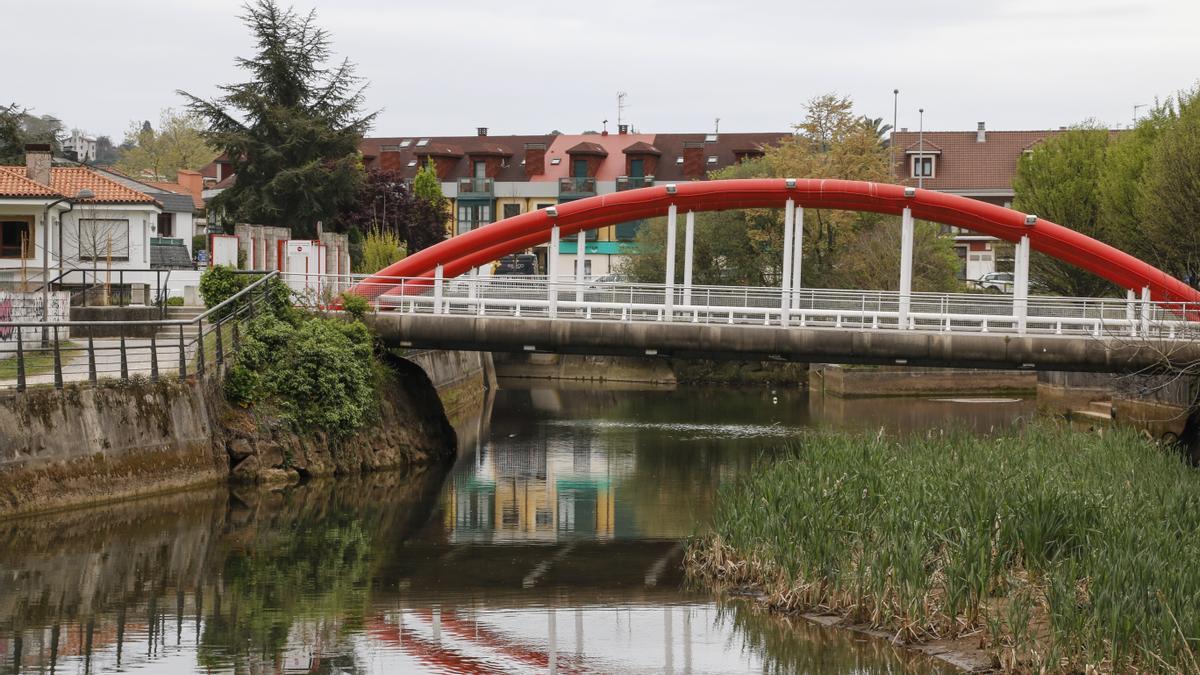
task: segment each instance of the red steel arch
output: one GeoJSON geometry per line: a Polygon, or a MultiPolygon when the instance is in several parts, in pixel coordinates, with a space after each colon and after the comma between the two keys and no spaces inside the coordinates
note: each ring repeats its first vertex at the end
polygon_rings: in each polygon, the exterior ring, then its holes
{"type": "Polygon", "coordinates": [[[908,206],[915,218],[963,228],[1013,242],[1028,234],[1032,248],[1137,292],[1148,286],[1155,302],[1200,302],[1200,292],[1139,259],[1078,232],[1040,218],[1028,225],[1024,213],[961,196],[891,184],[831,179],[734,179],[677,183],[606,194],[557,205],[555,218],[545,208],[498,221],[436,244],[378,271],[352,292],[371,298],[388,291],[388,277],[427,277],[431,282],[439,263],[448,279],[499,258],[549,241],[552,226],[557,223],[564,238],[585,230],[640,219],[665,215],[673,203],[681,211],[718,211],[743,208],[782,208],[789,197],[800,207],[873,212],[898,215],[908,206]]]}

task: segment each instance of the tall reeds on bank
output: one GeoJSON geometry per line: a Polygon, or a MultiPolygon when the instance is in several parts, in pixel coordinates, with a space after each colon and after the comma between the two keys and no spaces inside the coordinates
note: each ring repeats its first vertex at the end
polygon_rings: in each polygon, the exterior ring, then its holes
{"type": "Polygon", "coordinates": [[[687,559],[691,572],[718,585],[747,585],[762,589],[771,605],[784,610],[827,610],[890,632],[907,642],[976,635],[1003,667],[1025,669],[1169,670],[1198,673],[1196,648],[1200,635],[1200,475],[1174,455],[1125,430],[1097,436],[1045,423],[993,438],[960,433],[903,439],[817,432],[805,436],[783,457],[764,462],[743,481],[721,489],[712,534],[693,543],[687,559]]]}

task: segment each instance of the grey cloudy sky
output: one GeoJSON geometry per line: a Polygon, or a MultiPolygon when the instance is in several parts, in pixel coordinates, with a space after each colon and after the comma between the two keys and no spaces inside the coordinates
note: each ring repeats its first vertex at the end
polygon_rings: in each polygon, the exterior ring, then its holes
{"type": "MultiPolygon", "coordinates": [[[[860,113],[892,119],[892,88],[901,89],[899,125],[917,128],[917,107],[926,108],[926,129],[971,129],[981,119],[992,129],[1043,128],[1072,124],[1091,117],[1114,126],[1129,123],[1134,107],[1192,85],[1200,75],[1200,3],[1195,0],[857,0],[658,0],[591,2],[524,0],[295,0],[297,9],[315,8],[339,55],[350,57],[370,82],[368,106],[383,109],[371,135],[469,134],[482,125],[499,134],[598,129],[605,118],[615,127],[617,90],[628,91],[627,119],[643,131],[705,131],[720,117],[723,131],[777,131],[802,118],[804,101],[831,90],[854,98],[860,113]]],[[[242,0],[0,0],[8,67],[0,71],[0,104],[13,101],[91,132],[121,137],[131,120],[156,119],[161,108],[181,105],[176,88],[211,96],[217,84],[242,78],[232,59],[251,50],[251,37],[237,18],[242,0]]]]}

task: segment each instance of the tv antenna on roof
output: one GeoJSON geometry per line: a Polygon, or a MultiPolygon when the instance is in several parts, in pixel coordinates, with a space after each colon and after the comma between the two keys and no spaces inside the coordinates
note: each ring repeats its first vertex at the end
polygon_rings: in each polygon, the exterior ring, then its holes
{"type": "Polygon", "coordinates": [[[617,118],[618,129],[623,123],[623,112],[627,105],[625,101],[628,94],[624,91],[617,91],[617,98],[618,120],[617,118]]]}

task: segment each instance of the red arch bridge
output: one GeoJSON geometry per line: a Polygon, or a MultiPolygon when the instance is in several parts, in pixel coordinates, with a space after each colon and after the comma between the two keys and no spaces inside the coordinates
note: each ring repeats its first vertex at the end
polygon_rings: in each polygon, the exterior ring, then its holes
{"type": "Polygon", "coordinates": [[[1194,338],[1200,334],[1200,292],[1133,256],[1043,218],[959,196],[891,184],[825,179],[743,179],[670,184],[591,197],[504,219],[429,247],[365,278],[326,280],[306,278],[292,284],[331,284],[370,299],[378,311],[370,317],[381,336],[392,345],[431,348],[891,364],[1105,371],[1129,371],[1200,361],[1194,338]],[[901,216],[902,241],[898,291],[808,289],[802,285],[803,221],[805,208],[867,211],[901,216]],[[700,287],[692,283],[694,212],[782,207],[785,217],[782,285],[771,288],[700,287]],[[1014,292],[1010,295],[912,293],[913,223],[918,218],[994,236],[1015,243],[1014,292]],[[618,223],[667,216],[666,278],[658,284],[597,284],[582,277],[585,231],[618,223]],[[1109,280],[1128,291],[1125,298],[1069,298],[1029,295],[1030,251],[1039,251],[1109,280]],[[546,277],[494,277],[467,273],[498,258],[549,242],[546,277]],[[567,237],[578,237],[575,272],[563,274],[558,242],[567,237]],[[682,279],[675,278],[679,214],[685,217],[682,279]]]}

